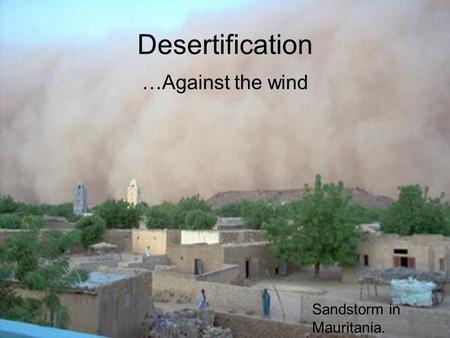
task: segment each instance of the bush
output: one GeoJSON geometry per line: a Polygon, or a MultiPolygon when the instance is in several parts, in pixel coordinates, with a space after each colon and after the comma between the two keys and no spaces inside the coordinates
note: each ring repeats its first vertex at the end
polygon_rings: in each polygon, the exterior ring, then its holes
{"type": "Polygon", "coordinates": [[[175,204],[168,202],[163,202],[163,203],[149,207],[145,215],[146,217],[146,226],[151,229],[153,228],[157,229],[168,228],[178,228],[174,221],[175,219],[176,208],[177,208],[175,204]]]}
{"type": "Polygon", "coordinates": [[[220,216],[225,217],[243,217],[242,213],[243,209],[244,206],[250,202],[243,200],[240,201],[232,202],[227,203],[220,208],[217,211],[220,216]]]}
{"type": "Polygon", "coordinates": [[[94,214],[99,216],[105,220],[107,228],[117,228],[126,229],[137,228],[139,225],[139,221],[141,217],[140,211],[141,209],[132,206],[126,202],[122,200],[113,200],[111,199],[106,201],[100,205],[93,208],[94,214]]]}
{"type": "Polygon", "coordinates": [[[69,202],[70,203],[66,203],[54,205],[47,205],[46,212],[49,216],[53,216],[64,217],[69,221],[72,222],[77,221],[80,217],[79,215],[75,215],[73,212],[73,203],[69,202]]]}
{"type": "Polygon", "coordinates": [[[41,229],[44,225],[44,218],[41,216],[28,215],[24,217],[23,217],[22,221],[23,225],[23,227],[32,230],[36,230],[41,229]]]}
{"type": "Polygon", "coordinates": [[[42,241],[45,255],[47,257],[55,258],[57,257],[81,243],[82,234],[82,230],[78,229],[74,229],[70,231],[53,230],[49,232],[46,236],[46,238],[42,241]]]}
{"type": "Polygon", "coordinates": [[[31,271],[35,270],[39,265],[39,255],[41,251],[41,248],[38,237],[35,233],[24,233],[7,241],[4,246],[4,251],[2,254],[2,263],[12,261],[16,262],[16,267],[15,276],[19,281],[23,281],[26,274],[31,271]]]}
{"type": "Polygon", "coordinates": [[[443,202],[443,195],[439,198],[428,198],[428,188],[423,189],[418,185],[399,186],[400,191],[398,200],[394,202],[385,210],[381,219],[381,230],[387,233],[397,233],[401,235],[410,235],[418,233],[450,235],[450,221],[448,217],[450,208],[448,203],[443,202]]]}
{"type": "Polygon", "coordinates": [[[287,216],[288,208],[282,205],[278,202],[269,202],[261,200],[250,201],[248,200],[243,200],[236,202],[230,202],[219,209],[218,214],[224,217],[243,217],[247,228],[259,229],[264,222],[272,218],[280,216],[287,216]]]}
{"type": "Polygon", "coordinates": [[[181,198],[178,203],[164,202],[160,204],[149,207],[146,213],[146,226],[149,228],[162,228],[185,229],[191,229],[190,225],[186,225],[186,216],[192,211],[202,211],[209,214],[214,214],[211,207],[202,199],[197,195],[195,196],[181,198]]]}
{"type": "Polygon", "coordinates": [[[0,228],[11,229],[20,229],[22,224],[21,219],[18,215],[11,213],[6,213],[4,214],[0,214],[0,228]]]}
{"type": "Polygon", "coordinates": [[[77,221],[76,226],[81,232],[81,242],[86,249],[90,245],[103,241],[104,236],[106,228],[106,224],[105,220],[96,215],[92,216],[87,216],[83,217],[77,221]]]}
{"type": "Polygon", "coordinates": [[[201,210],[192,210],[194,211],[189,211],[186,215],[184,224],[186,228],[195,230],[212,229],[217,221],[217,215],[212,212],[208,212],[201,210]]]}
{"type": "Polygon", "coordinates": [[[199,194],[194,196],[181,198],[177,204],[175,211],[173,215],[173,224],[178,228],[182,229],[186,228],[185,219],[186,221],[186,216],[190,211],[199,210],[207,212],[212,212],[212,208],[205,201],[199,197],[199,194]]]}
{"type": "Polygon", "coordinates": [[[0,195],[0,214],[7,213],[13,213],[17,211],[18,207],[18,205],[11,196],[7,195],[0,195]]]}
{"type": "Polygon", "coordinates": [[[275,203],[270,203],[258,200],[260,201],[255,201],[249,202],[243,205],[242,215],[243,215],[245,221],[246,227],[254,229],[260,229],[262,224],[267,220],[272,218],[276,216],[278,211],[278,205],[275,203]]]}

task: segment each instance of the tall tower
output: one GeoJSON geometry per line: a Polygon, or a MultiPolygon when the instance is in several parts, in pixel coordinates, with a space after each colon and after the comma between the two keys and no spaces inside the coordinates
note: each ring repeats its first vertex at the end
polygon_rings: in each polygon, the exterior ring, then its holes
{"type": "Polygon", "coordinates": [[[133,179],[130,183],[127,189],[127,202],[131,205],[136,206],[139,202],[140,204],[140,189],[137,184],[136,179],[133,179]]]}
{"type": "Polygon", "coordinates": [[[75,190],[73,208],[74,215],[75,214],[79,215],[87,212],[87,189],[85,185],[81,182],[79,182],[75,190]]]}

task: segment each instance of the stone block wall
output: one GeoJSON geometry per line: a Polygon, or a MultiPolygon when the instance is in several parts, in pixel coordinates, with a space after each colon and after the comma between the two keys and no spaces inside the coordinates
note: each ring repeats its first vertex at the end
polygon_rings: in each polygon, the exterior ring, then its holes
{"type": "Polygon", "coordinates": [[[237,265],[227,265],[223,267],[223,268],[204,273],[196,276],[196,280],[201,281],[230,284],[238,282],[239,269],[237,265]]]}
{"type": "Polygon", "coordinates": [[[244,287],[219,283],[199,281],[181,274],[172,272],[156,271],[153,274],[153,283],[152,287],[154,293],[166,292],[170,292],[176,297],[188,298],[195,302],[200,293],[201,288],[205,290],[208,301],[210,305],[213,309],[220,309],[224,311],[238,312],[245,314],[254,314],[258,315],[262,313],[261,294],[261,290],[254,288],[244,287]]]}
{"type": "Polygon", "coordinates": [[[142,262],[135,263],[135,262],[130,263],[126,263],[123,265],[129,268],[133,268],[146,269],[152,271],[156,268],[156,266],[167,266],[171,265],[166,255],[152,255],[148,257],[144,256],[142,262]]]}
{"type": "MultiPolygon", "coordinates": [[[[68,329],[85,332],[95,333],[99,333],[99,323],[100,319],[99,306],[99,298],[97,292],[87,293],[64,292],[59,295],[61,304],[66,308],[70,319],[68,329]]],[[[44,297],[44,293],[41,291],[32,290],[21,288],[16,288],[17,293],[22,297],[39,299],[44,297]]]]}
{"type": "MultiPolygon", "coordinates": [[[[449,309],[431,308],[432,309],[400,306],[400,315],[389,315],[389,305],[380,303],[366,302],[357,302],[347,299],[339,299],[323,296],[301,295],[298,300],[290,302],[290,306],[295,306],[295,301],[299,309],[300,316],[294,321],[303,323],[309,327],[314,321],[318,323],[322,321],[326,324],[344,324],[349,321],[355,324],[380,324],[384,332],[383,337],[396,337],[403,338],[410,337],[447,338],[450,331],[450,313],[449,309]],[[384,314],[378,315],[313,315],[313,306],[316,302],[323,306],[341,306],[345,304],[352,306],[356,303],[360,306],[382,306],[384,314]]],[[[195,301],[199,295],[201,288],[205,289],[208,300],[211,306],[217,311],[241,314],[254,314],[258,316],[261,314],[261,289],[207,282],[186,278],[179,274],[171,272],[155,272],[153,278],[153,288],[155,292],[163,290],[172,292],[177,295],[184,295],[195,301]]],[[[295,326],[293,333],[304,332],[295,326]]],[[[235,337],[246,337],[245,332],[235,337]]],[[[258,336],[249,330],[253,337],[258,336]]],[[[233,324],[228,326],[222,325],[233,329],[233,324]]],[[[274,296],[272,302],[278,302],[274,296]]]]}
{"type": "MultiPolygon", "coordinates": [[[[103,335],[114,338],[139,338],[143,320],[147,312],[151,313],[154,309],[152,295],[152,276],[150,272],[141,272],[140,274],[119,280],[110,284],[105,284],[91,290],[71,290],[60,294],[61,305],[65,306],[70,317],[69,329],[103,335]]],[[[25,297],[39,298],[43,298],[43,293],[39,291],[24,289],[17,289],[19,294],[25,297]]],[[[109,272],[120,272],[120,269],[113,269],[109,272]]],[[[131,270],[122,270],[128,272],[131,270]]]]}
{"type": "Polygon", "coordinates": [[[244,230],[236,230],[220,231],[220,243],[237,243],[252,242],[256,242],[265,241],[265,231],[259,230],[250,230],[246,229],[244,230]]]}
{"type": "Polygon", "coordinates": [[[219,242],[220,233],[217,231],[205,230],[201,231],[197,230],[182,230],[181,233],[181,244],[196,244],[201,243],[214,244],[218,244],[219,242]]]}
{"type": "Polygon", "coordinates": [[[223,245],[224,254],[224,258],[223,262],[227,264],[234,264],[239,266],[239,280],[246,280],[246,261],[248,261],[249,267],[249,280],[257,280],[268,277],[267,273],[273,273],[274,269],[274,266],[270,259],[269,247],[267,242],[257,242],[253,243],[229,244],[223,245]]]}
{"type": "Polygon", "coordinates": [[[110,229],[105,232],[104,240],[105,242],[117,245],[122,251],[131,252],[132,252],[132,230],[130,229],[110,229]]]}
{"type": "Polygon", "coordinates": [[[99,309],[100,313],[99,328],[99,333],[106,336],[114,338],[130,337],[131,338],[139,338],[142,327],[142,323],[147,313],[151,313],[154,311],[152,295],[152,275],[149,271],[130,278],[124,279],[107,286],[102,287],[98,290],[99,296],[99,309]]]}
{"type": "Polygon", "coordinates": [[[148,246],[150,249],[150,253],[153,255],[166,255],[167,239],[167,231],[164,229],[148,229],[143,230],[139,229],[133,229],[132,234],[132,252],[139,254],[145,254],[148,246]]]}
{"type": "MultiPolygon", "coordinates": [[[[308,338],[330,337],[339,337],[336,335],[328,334],[324,335],[312,333],[312,327],[308,325],[292,323],[272,320],[268,320],[249,316],[219,312],[216,311],[214,325],[232,329],[234,338],[276,337],[291,338],[310,337],[308,338]]],[[[364,338],[370,336],[364,335],[359,336],[346,334],[348,335],[339,335],[340,338],[346,338],[355,337],[364,338]]]]}
{"type": "Polygon", "coordinates": [[[167,255],[171,264],[176,265],[180,272],[194,274],[194,264],[196,258],[200,258],[203,263],[203,271],[206,272],[222,268],[224,263],[222,246],[219,244],[214,244],[210,245],[206,244],[193,244],[191,245],[172,245],[168,247],[167,255]]]}
{"type": "Polygon", "coordinates": [[[259,318],[221,312],[216,311],[214,325],[232,329],[234,338],[244,338],[267,337],[273,337],[294,338],[305,337],[305,334],[311,332],[310,328],[306,326],[297,324],[263,319],[259,318]]]}
{"type": "Polygon", "coordinates": [[[449,256],[450,250],[450,238],[439,235],[418,234],[410,236],[402,236],[395,234],[389,234],[377,233],[375,234],[370,234],[367,238],[359,243],[359,253],[362,267],[364,264],[363,258],[366,254],[368,257],[369,268],[390,268],[394,266],[393,257],[399,255],[394,253],[394,249],[403,249],[409,252],[403,255],[415,259],[415,269],[419,271],[444,272],[440,270],[440,259],[444,260],[446,270],[450,268],[449,256]]]}

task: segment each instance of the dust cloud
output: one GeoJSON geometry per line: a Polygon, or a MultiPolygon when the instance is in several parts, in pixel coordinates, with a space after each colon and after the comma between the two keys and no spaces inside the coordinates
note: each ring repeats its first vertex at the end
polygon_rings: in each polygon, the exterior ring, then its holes
{"type": "Polygon", "coordinates": [[[143,199],[150,203],[196,193],[206,198],[217,191],[300,187],[320,172],[326,180],[343,180],[347,186],[360,186],[377,193],[396,196],[396,185],[408,183],[419,183],[429,186],[432,193],[450,192],[450,6],[447,1],[391,0],[371,1],[349,0],[331,1],[258,1],[243,8],[192,16],[180,30],[169,34],[150,32],[144,26],[138,31],[112,32],[101,40],[28,46],[0,42],[0,192],[27,201],[63,202],[71,200],[74,187],[79,180],[88,186],[90,204],[108,197],[123,198],[128,182],[135,177],[141,186],[143,199]],[[312,55],[266,56],[138,55],[138,33],[148,33],[171,38],[208,38],[221,33],[238,33],[240,37],[263,38],[279,33],[286,38],[309,38],[312,42],[312,55]],[[308,73],[308,91],[194,91],[181,95],[171,91],[144,90],[143,86],[160,85],[168,73],[173,77],[215,77],[242,74],[263,79],[273,76],[301,77],[308,73]]]}

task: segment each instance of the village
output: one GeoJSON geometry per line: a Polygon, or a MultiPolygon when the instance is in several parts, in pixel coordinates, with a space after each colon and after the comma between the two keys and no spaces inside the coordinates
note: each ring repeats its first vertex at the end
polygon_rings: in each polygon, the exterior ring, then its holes
{"type": "Polygon", "coordinates": [[[69,0],[0,0],[0,338],[450,338],[450,1],[437,0],[391,1],[352,0],[340,1],[294,0],[154,0],[69,0]]]}
{"type": "MultiPolygon", "coordinates": [[[[107,229],[102,236],[84,246],[77,245],[63,250],[63,255],[68,258],[70,270],[86,271],[86,280],[73,283],[70,287],[58,290],[57,294],[70,319],[67,329],[110,337],[173,337],[174,332],[191,337],[238,337],[263,336],[269,330],[278,332],[272,337],[291,337],[328,335],[406,337],[445,337],[449,331],[450,301],[445,295],[449,289],[450,238],[437,234],[416,234],[404,236],[380,231],[380,223],[359,224],[359,229],[363,234],[357,246],[357,260],[353,266],[341,266],[334,264],[321,266],[320,278],[315,277],[315,266],[292,264],[293,260],[279,260],[275,258],[268,230],[248,228],[245,217],[216,217],[212,229],[199,229],[149,228],[141,217],[136,228],[124,229],[107,229]],[[423,283],[422,288],[432,283],[427,295],[417,302],[412,294],[399,301],[393,295],[394,281],[409,281],[423,283]],[[270,305],[266,308],[263,294],[268,294],[270,305]],[[206,300],[204,308],[198,303],[203,294],[206,300]],[[396,314],[392,312],[392,304],[399,304],[396,314]]],[[[264,191],[219,193],[207,201],[216,208],[254,196],[271,201],[275,195],[285,204],[305,194],[304,190],[287,190],[283,192],[264,191]]],[[[95,218],[88,203],[88,189],[81,181],[75,188],[73,211],[79,220],[95,218]]],[[[76,226],[63,217],[46,215],[38,237],[51,237],[54,230],[69,234],[76,226]]],[[[388,207],[392,202],[387,197],[372,195],[362,188],[345,190],[359,203],[388,207]]],[[[128,209],[137,208],[142,201],[139,184],[133,179],[129,185],[124,199],[128,209]]],[[[13,287],[19,295],[38,299],[46,294],[45,288],[25,287],[23,283],[13,282],[13,287]]],[[[32,229],[0,229],[0,245],[4,247],[32,229]]]]}

